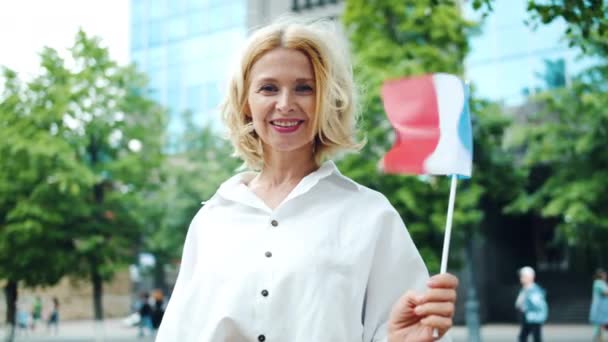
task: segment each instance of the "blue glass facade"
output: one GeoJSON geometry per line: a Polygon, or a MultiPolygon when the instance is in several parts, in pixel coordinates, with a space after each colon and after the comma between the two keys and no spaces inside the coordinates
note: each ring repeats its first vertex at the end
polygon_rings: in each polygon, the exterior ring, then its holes
{"type": "MultiPolygon", "coordinates": [[[[540,25],[535,31],[523,22],[531,16],[526,10],[526,0],[496,0],[493,5],[494,10],[486,19],[483,25],[481,34],[470,38],[471,51],[466,61],[466,71],[467,77],[474,84],[477,94],[485,98],[502,101],[507,105],[518,105],[524,102],[528,94],[540,89],[546,88],[541,75],[546,73],[546,61],[563,65],[566,82],[569,75],[574,75],[583,68],[583,63],[577,60],[578,51],[568,47],[568,43],[562,40],[565,29],[565,22],[556,21],[548,25],[540,25]]],[[[474,12],[469,5],[465,10],[465,16],[479,21],[479,13],[474,12]]]]}
{"type": "Polygon", "coordinates": [[[131,0],[131,31],[130,48],[131,58],[137,65],[139,69],[147,74],[149,78],[148,92],[150,96],[168,108],[170,112],[168,131],[170,143],[183,128],[181,113],[186,110],[190,110],[194,113],[195,121],[200,124],[210,123],[219,126],[219,117],[217,109],[228,72],[229,64],[247,33],[246,18],[247,0],[131,0]]]}

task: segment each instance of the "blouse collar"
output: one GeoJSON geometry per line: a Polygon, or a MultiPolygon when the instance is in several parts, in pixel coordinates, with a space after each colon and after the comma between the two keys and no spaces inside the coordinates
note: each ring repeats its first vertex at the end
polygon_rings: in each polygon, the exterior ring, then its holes
{"type": "MultiPolygon", "coordinates": [[[[331,181],[337,181],[346,185],[350,189],[356,191],[360,190],[360,185],[347,177],[341,174],[334,162],[332,160],[328,160],[321,165],[318,169],[305,176],[291,192],[283,202],[283,204],[294,198],[302,195],[308,192],[322,180],[327,179],[331,181]]],[[[266,206],[256,202],[261,202],[246,185],[250,181],[258,174],[255,172],[247,171],[235,175],[222,184],[218,190],[217,194],[227,200],[229,200],[255,206],[265,210],[270,210],[266,206]]]]}

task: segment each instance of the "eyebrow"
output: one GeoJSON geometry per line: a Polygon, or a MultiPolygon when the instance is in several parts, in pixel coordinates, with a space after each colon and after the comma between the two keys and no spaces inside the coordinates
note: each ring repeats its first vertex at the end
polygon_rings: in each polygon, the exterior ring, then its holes
{"type": "MultiPolygon", "coordinates": [[[[255,81],[259,83],[268,82],[277,82],[277,79],[270,77],[265,77],[258,80],[255,81]]],[[[299,83],[300,82],[313,82],[314,84],[314,79],[310,78],[296,78],[296,80],[295,81],[299,83]]]]}

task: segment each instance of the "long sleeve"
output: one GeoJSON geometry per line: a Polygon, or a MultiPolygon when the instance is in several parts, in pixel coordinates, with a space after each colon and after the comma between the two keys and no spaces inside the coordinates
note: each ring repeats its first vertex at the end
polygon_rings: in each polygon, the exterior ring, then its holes
{"type": "Polygon", "coordinates": [[[253,341],[257,340],[280,341],[385,341],[387,337],[387,323],[391,307],[406,290],[425,291],[428,272],[399,215],[382,194],[364,187],[340,175],[332,162],[326,162],[321,168],[303,179],[284,202],[273,210],[265,206],[244,184],[255,175],[248,173],[238,175],[225,182],[217,191],[215,200],[207,202],[192,221],[186,239],[180,272],[157,338],[158,342],[187,341],[253,341]]]}
{"type": "Polygon", "coordinates": [[[157,342],[170,341],[175,341],[180,330],[180,327],[183,323],[184,313],[182,312],[187,300],[186,295],[186,287],[190,284],[195,272],[195,268],[197,257],[197,219],[202,214],[203,210],[202,208],[193,219],[189,227],[183,249],[179,273],[168,304],[160,327],[156,339],[157,342]]]}
{"type": "Polygon", "coordinates": [[[524,299],[523,291],[520,291],[516,299],[515,306],[518,310],[523,311],[524,299]]]}
{"type": "Polygon", "coordinates": [[[608,283],[605,281],[600,281],[600,290],[602,295],[604,296],[608,296],[608,283]]]}
{"type": "MultiPolygon", "coordinates": [[[[391,207],[379,215],[375,228],[380,230],[377,241],[371,270],[367,286],[363,320],[364,324],[364,341],[387,341],[387,328],[390,311],[393,305],[406,291],[411,290],[422,292],[426,290],[426,283],[429,277],[426,267],[416,247],[396,210],[391,207]]],[[[450,340],[444,337],[443,341],[450,340]]]]}

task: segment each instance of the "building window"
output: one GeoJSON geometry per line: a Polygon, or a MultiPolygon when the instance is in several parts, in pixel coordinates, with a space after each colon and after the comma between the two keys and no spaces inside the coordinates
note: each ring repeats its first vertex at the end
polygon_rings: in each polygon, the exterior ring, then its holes
{"type": "Polygon", "coordinates": [[[204,100],[203,87],[200,85],[196,85],[188,87],[187,94],[187,108],[194,113],[199,113],[202,109],[204,100]]]}
{"type": "Polygon", "coordinates": [[[292,11],[297,12],[301,11],[302,10],[309,10],[315,7],[319,7],[323,6],[327,4],[336,4],[340,1],[338,0],[292,0],[292,11]]]}
{"type": "Polygon", "coordinates": [[[206,10],[201,11],[196,11],[189,14],[188,23],[188,27],[190,34],[194,35],[203,33],[208,31],[209,23],[209,17],[206,10]]]}
{"type": "Polygon", "coordinates": [[[167,106],[172,112],[178,114],[179,116],[184,109],[182,105],[181,98],[181,93],[180,89],[170,88],[167,91],[167,106]]]}
{"type": "Polygon", "coordinates": [[[162,20],[153,20],[155,21],[150,21],[148,27],[148,42],[149,46],[153,46],[158,45],[164,42],[163,31],[163,24],[162,20]]]}
{"type": "Polygon", "coordinates": [[[162,46],[159,46],[148,49],[148,53],[146,61],[147,63],[147,68],[154,69],[161,68],[165,66],[165,58],[166,48],[162,46]]]}
{"type": "Polygon", "coordinates": [[[167,13],[166,6],[166,2],[163,0],[154,0],[146,2],[149,4],[149,17],[154,19],[158,19],[163,17],[167,13]]]}
{"type": "Polygon", "coordinates": [[[186,0],[173,0],[169,1],[169,13],[172,15],[180,14],[186,11],[188,5],[186,0]]]}
{"type": "Polygon", "coordinates": [[[175,65],[183,63],[185,60],[185,54],[186,46],[184,41],[179,41],[168,45],[168,65],[175,65]]]}
{"type": "Polygon", "coordinates": [[[171,41],[182,39],[184,37],[188,34],[188,28],[187,17],[183,16],[178,16],[170,19],[167,26],[168,34],[168,40],[171,41]]]}

